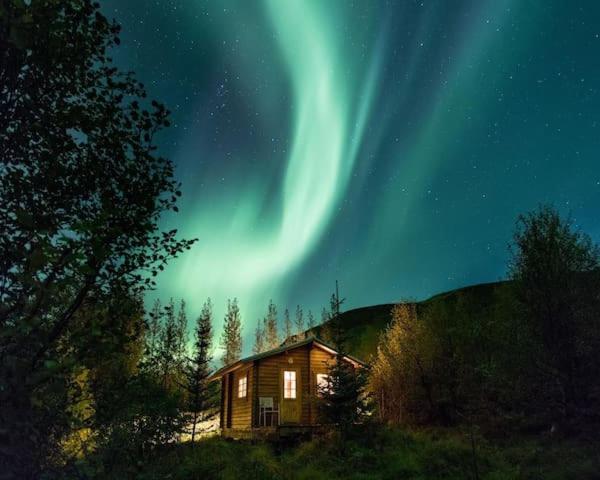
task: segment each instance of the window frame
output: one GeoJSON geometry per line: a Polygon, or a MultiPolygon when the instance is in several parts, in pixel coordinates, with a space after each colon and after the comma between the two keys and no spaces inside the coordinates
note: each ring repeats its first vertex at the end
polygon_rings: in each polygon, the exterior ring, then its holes
{"type": "Polygon", "coordinates": [[[298,397],[297,393],[298,387],[298,376],[296,370],[284,370],[283,385],[283,400],[296,400],[298,397]],[[289,375],[289,379],[287,374],[292,374],[294,375],[289,375]],[[290,382],[288,388],[288,381],[290,382]]]}
{"type": "Polygon", "coordinates": [[[239,377],[238,380],[238,393],[237,398],[240,399],[247,399],[248,395],[247,396],[248,390],[248,378],[247,371],[244,375],[239,377]],[[243,389],[241,388],[242,386],[243,384],[243,389]]]}

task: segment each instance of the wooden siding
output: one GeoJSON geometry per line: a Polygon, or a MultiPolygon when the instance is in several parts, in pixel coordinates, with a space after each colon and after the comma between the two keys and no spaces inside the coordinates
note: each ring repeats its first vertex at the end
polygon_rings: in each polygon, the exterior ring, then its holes
{"type": "Polygon", "coordinates": [[[286,368],[293,367],[299,370],[299,386],[300,390],[297,394],[301,400],[301,408],[300,423],[309,423],[309,405],[307,400],[309,397],[308,385],[309,375],[308,368],[309,344],[296,349],[266,358],[260,360],[259,383],[257,397],[272,397],[275,405],[280,406],[282,373],[286,368]]]}
{"type": "Polygon", "coordinates": [[[228,390],[232,392],[231,399],[231,428],[235,429],[244,428],[249,428],[251,424],[252,414],[253,385],[254,381],[252,371],[253,370],[252,365],[235,371],[230,375],[233,379],[232,389],[228,390]],[[240,399],[238,395],[239,380],[244,377],[247,377],[247,389],[246,396],[240,399]]]}
{"type": "Polygon", "coordinates": [[[298,372],[298,387],[297,396],[300,401],[300,413],[298,427],[305,425],[314,425],[318,423],[317,400],[317,374],[327,374],[328,366],[333,360],[335,356],[312,344],[307,344],[291,350],[257,360],[239,369],[224,375],[222,379],[222,408],[221,419],[222,431],[225,436],[237,437],[244,430],[255,429],[269,431],[269,429],[258,428],[258,409],[259,397],[271,397],[281,413],[282,389],[282,377],[283,371],[292,369],[298,372]],[[238,397],[239,378],[247,377],[247,395],[243,398],[238,397]]]}

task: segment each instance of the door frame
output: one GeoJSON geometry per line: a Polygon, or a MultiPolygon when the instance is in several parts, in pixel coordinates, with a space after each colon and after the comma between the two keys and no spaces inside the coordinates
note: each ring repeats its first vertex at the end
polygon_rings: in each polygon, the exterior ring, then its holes
{"type": "Polygon", "coordinates": [[[302,415],[302,396],[301,373],[300,367],[296,365],[290,364],[289,366],[281,367],[279,373],[280,401],[280,424],[297,424],[301,423],[302,415]],[[288,399],[284,398],[284,376],[286,371],[294,371],[296,374],[296,399],[288,399]],[[294,419],[284,418],[285,409],[284,404],[288,404],[295,401],[297,404],[298,412],[297,419],[294,419]]]}

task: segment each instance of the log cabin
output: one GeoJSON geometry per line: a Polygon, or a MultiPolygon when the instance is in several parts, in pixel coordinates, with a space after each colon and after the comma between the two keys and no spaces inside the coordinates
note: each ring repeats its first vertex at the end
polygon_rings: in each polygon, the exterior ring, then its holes
{"type": "MultiPolygon", "coordinates": [[[[320,426],[317,409],[319,386],[327,382],[327,374],[330,363],[334,361],[337,352],[334,348],[315,336],[291,343],[285,343],[278,348],[245,358],[219,369],[211,376],[211,380],[221,380],[220,426],[222,437],[252,439],[259,438],[279,438],[293,435],[309,433],[320,426]]],[[[356,368],[362,368],[365,363],[347,354],[343,359],[356,368]]]]}

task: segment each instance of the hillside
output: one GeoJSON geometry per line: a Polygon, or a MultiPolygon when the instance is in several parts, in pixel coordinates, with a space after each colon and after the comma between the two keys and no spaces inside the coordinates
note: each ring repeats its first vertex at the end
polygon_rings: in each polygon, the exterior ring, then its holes
{"type": "MultiPolygon", "coordinates": [[[[382,304],[364,307],[346,311],[341,314],[343,324],[348,334],[348,349],[351,354],[366,361],[376,352],[379,335],[387,326],[391,318],[391,311],[394,304],[382,304]]],[[[416,303],[418,312],[433,305],[447,309],[459,302],[467,306],[470,314],[474,318],[483,315],[490,309],[494,307],[500,297],[511,294],[511,282],[503,281],[473,285],[437,294],[425,300],[416,303]]],[[[320,336],[323,329],[322,325],[315,327],[312,331],[316,336],[320,336]]]]}

